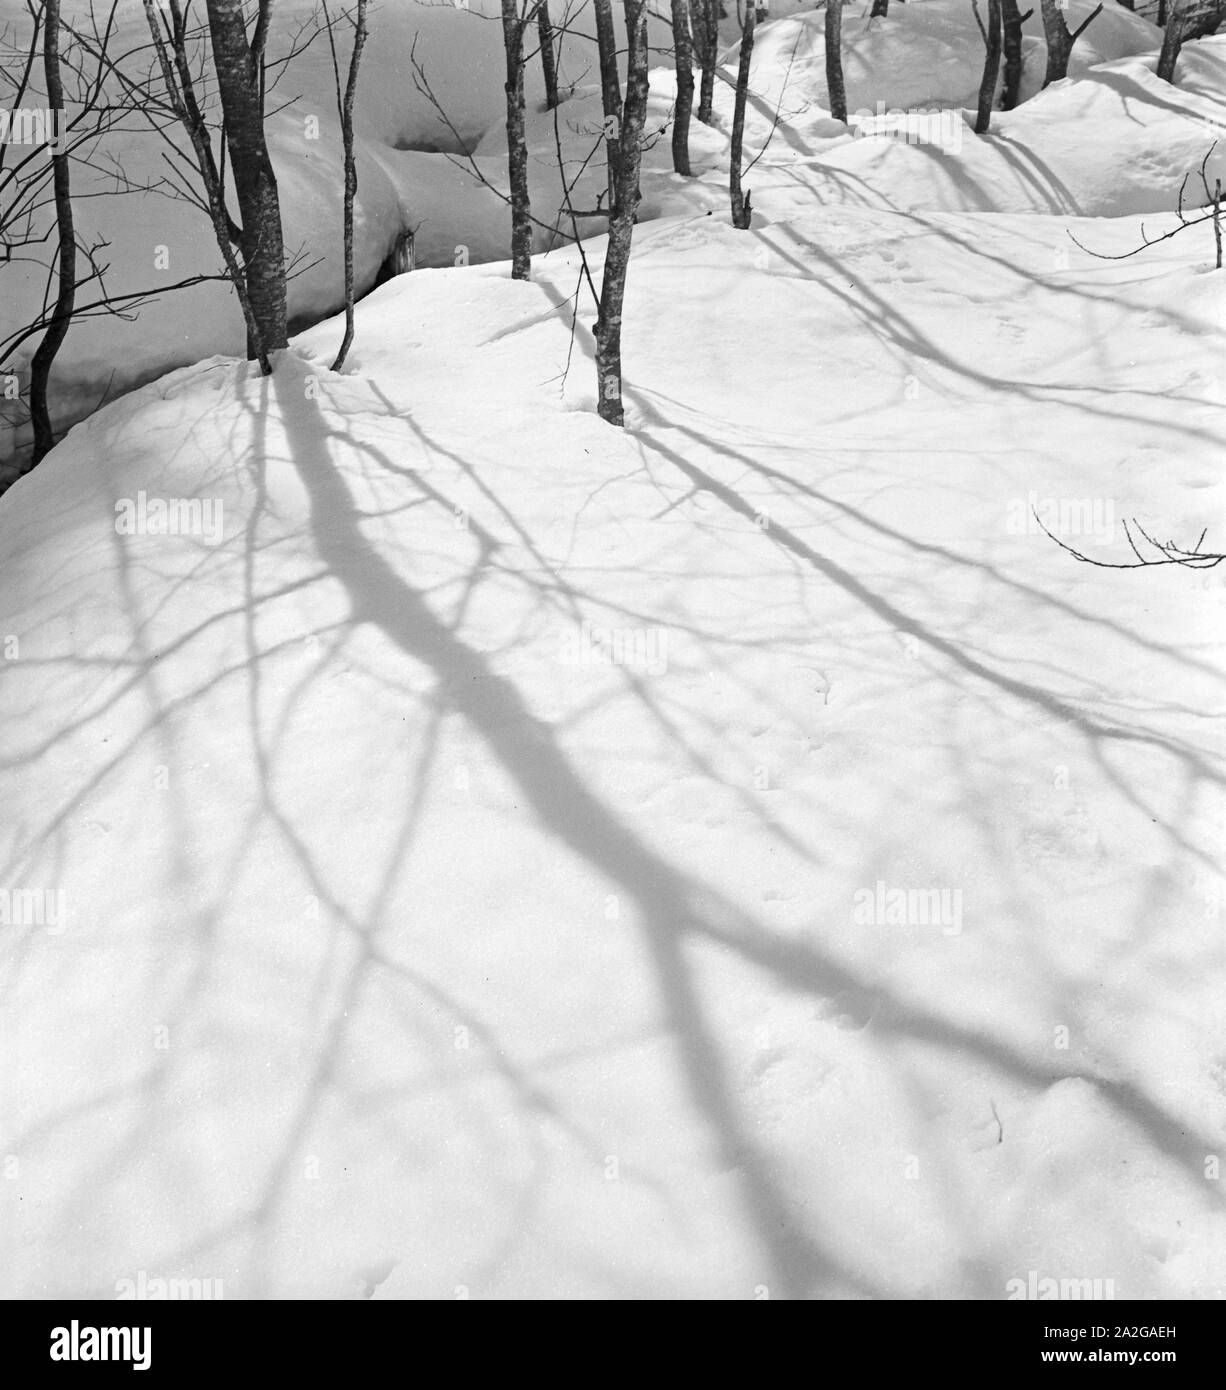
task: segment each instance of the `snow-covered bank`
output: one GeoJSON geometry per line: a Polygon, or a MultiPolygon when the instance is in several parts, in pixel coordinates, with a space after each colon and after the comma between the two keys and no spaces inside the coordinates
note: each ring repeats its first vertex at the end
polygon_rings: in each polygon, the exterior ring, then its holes
{"type": "MultiPolygon", "coordinates": [[[[822,16],[776,5],[758,40],[748,135],[752,155],[770,139],[769,157],[752,170],[756,205],[804,209],[816,201],[916,210],[1052,211],[1102,217],[1173,209],[1184,173],[1197,166],[1226,121],[1222,92],[1223,39],[1189,45],[1177,89],[1152,77],[1160,32],[1113,2],[1077,42],[1070,80],[995,118],[993,133],[982,140],[958,124],[956,146],[862,139],[830,118],[826,105],[822,16]]],[[[398,236],[412,229],[420,267],[496,261],[509,253],[506,172],[501,37],[492,0],[459,9],[398,0],[375,9],[359,101],[358,288],[369,290],[398,236]],[[413,77],[408,60],[413,46],[446,121],[413,77]]],[[[334,312],[342,302],[339,140],[330,54],[321,40],[301,54],[275,89],[279,108],[269,121],[270,146],[280,181],[288,248],[295,261],[289,313],[299,327],[334,312]]],[[[131,323],[105,317],[76,323],[56,362],[54,408],[62,424],[84,418],[100,401],[202,357],[243,351],[242,323],[228,285],[212,283],[168,294],[143,306],[131,323]]],[[[845,27],[849,102],[853,111],[973,106],[983,46],[964,0],[912,0],[881,21],[849,10],[845,27]]],[[[163,196],[103,195],[80,201],[81,235],[108,242],[108,289],[120,295],[174,283],[188,271],[218,266],[211,230],[198,210],[163,196]]],[[[572,175],[596,143],[602,120],[590,38],[580,23],[561,50],[562,88],[571,94],[556,122],[542,107],[539,64],[529,64],[531,171],[538,252],[564,243],[569,235],[555,145],[560,138],[572,175]]],[[[717,83],[717,128],[693,131],[697,181],[678,180],[671,172],[667,138],[657,138],[646,156],[644,220],[725,206],[731,91],[717,83]]],[[[156,134],[129,132],[106,147],[136,184],[162,173],[164,145],[156,134]]],[[[652,130],[667,130],[675,91],[666,53],[668,28],[656,21],[652,36],[661,60],[653,75],[652,130]]],[[[27,321],[42,298],[42,276],[23,279],[6,271],[6,320],[27,321]]],[[[278,7],[280,32],[288,42],[312,7],[304,1],[278,7]]],[[[0,459],[13,463],[29,432],[0,424],[0,459]]],[[[1037,91],[1044,53],[1042,41],[1028,38],[1027,96],[1037,91]]],[[[594,202],[603,175],[594,167],[575,193],[594,202]]],[[[134,12],[119,30],[127,43],[139,41],[141,18],[134,12]]],[[[1210,171],[1226,174],[1225,141],[1210,171]]],[[[88,191],[99,193],[111,186],[101,171],[88,191]]],[[[1075,0],[1069,18],[1081,22],[1083,0],[1075,0]]],[[[0,0],[1,18],[17,0],[0,0]]]]}
{"type": "Polygon", "coordinates": [[[914,219],[845,208],[741,234],[701,217],[643,229],[626,322],[635,431],[613,432],[592,417],[586,338],[563,388],[574,263],[559,255],[518,286],[499,267],[408,276],[365,301],[351,374],[326,373],[335,325],[306,334],[270,383],[223,359],[179,372],[94,417],[3,503],[0,629],[21,639],[4,671],[3,804],[17,806],[0,879],[66,893],[66,923],[4,932],[3,1147],[19,1164],[5,1185],[5,1293],[106,1292],[134,1270],[225,1279],[227,1295],[574,1296],[999,1296],[1027,1274],[1113,1279],[1117,1297],[1222,1296],[1224,1212],[1207,1167],[1226,1121],[1218,856],[1222,583],[1217,573],[1125,575],[1079,567],[1024,519],[1036,499],[1091,499],[1185,537],[1220,513],[1222,288],[1183,241],[1136,261],[1063,263],[1064,225],[1048,217],[997,217],[989,248],[973,216],[914,219]],[[115,500],[137,492],[224,502],[224,539],[115,534],[115,500]]]}
{"type": "MultiPolygon", "coordinates": [[[[538,257],[528,284],[497,263],[403,275],[365,299],[345,374],[328,372],[341,329],[334,319],[300,334],[270,380],[224,354],[181,368],[88,418],[0,506],[0,1173],[0,1296],[111,1296],[140,1277],[222,1280],[226,1297],[1011,1297],[1037,1279],[1109,1282],[1114,1299],[1226,1296],[1226,946],[1222,941],[1223,571],[1120,572],[1077,564],[1037,523],[1101,559],[1127,559],[1126,518],[1176,541],[1222,543],[1226,285],[1204,225],[1123,261],[1104,260],[1175,224],[1157,208],[1192,153],[1226,48],[1213,39],[1190,48],[1185,90],[1157,90],[1146,58],[1118,57],[1001,119],[955,163],[929,148],[870,141],[790,104],[750,180],[758,215],[749,233],[726,225],[726,88],[717,130],[696,132],[699,177],[683,185],[652,151],[624,318],[628,430],[595,417],[591,315],[572,248],[538,257]]],[[[750,154],[765,144],[778,103],[754,104],[750,154]]]]}

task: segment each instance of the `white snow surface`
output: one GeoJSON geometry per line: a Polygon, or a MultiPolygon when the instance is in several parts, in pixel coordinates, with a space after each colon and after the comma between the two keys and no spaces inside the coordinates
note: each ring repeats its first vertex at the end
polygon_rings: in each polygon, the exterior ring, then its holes
{"type": "MultiPolygon", "coordinates": [[[[1204,80],[1198,53],[1216,41],[1188,46],[1179,71],[1190,75],[1191,91],[1176,90],[1152,77],[1161,31],[1112,1],[1077,41],[1070,70],[1084,81],[1061,84],[995,120],[994,133],[981,139],[966,128],[956,150],[865,140],[828,116],[821,15],[784,0],[758,38],[748,136],[762,144],[782,117],[758,174],[793,190],[803,207],[812,200],[920,210],[1071,211],[1091,216],[1173,209],[1182,177],[1226,126],[1217,53],[1204,80]]],[[[472,0],[466,5],[387,0],[372,9],[357,110],[356,282],[366,293],[400,233],[411,228],[419,267],[498,261],[510,254],[507,185],[503,54],[497,0],[472,0]],[[414,49],[438,106],[418,86],[408,60],[414,49]]],[[[75,322],[53,368],[52,409],[61,427],[81,419],[105,400],[205,355],[241,353],[244,329],[232,293],[222,281],[156,295],[191,272],[222,270],[211,227],[199,209],[161,194],[113,194],[112,161],[138,186],[166,174],[164,139],[127,123],[101,146],[97,172],[76,168],[78,230],[85,242],[104,240],[110,294],[153,293],[129,321],[106,316],[75,322]]],[[[281,74],[270,96],[269,147],[278,174],[287,247],[295,269],[289,288],[291,319],[301,328],[343,305],[340,139],[331,54],[319,37],[281,74]]],[[[965,0],[914,0],[872,20],[868,5],[847,7],[844,27],[850,110],[974,107],[983,47],[965,0]]],[[[596,144],[602,121],[590,14],[581,7],[560,50],[560,79],[570,98],[555,118],[545,111],[539,63],[529,62],[527,76],[536,249],[543,252],[570,239],[555,151],[560,134],[572,177],[596,144]]],[[[696,184],[672,176],[667,135],[648,152],[644,218],[724,203],[735,48],[724,53],[717,129],[695,128],[696,184]]],[[[668,25],[653,17],[653,130],[667,128],[675,96],[668,25]]],[[[13,266],[4,271],[5,318],[27,323],[42,300],[45,273],[13,266]]],[[[314,0],[284,0],[277,8],[270,52],[288,53],[315,8],[314,0]]],[[[0,409],[0,467],[30,442],[20,414],[0,409]]],[[[141,5],[121,5],[115,53],[147,42],[141,5]]],[[[1041,38],[1028,37],[1024,96],[1035,96],[1046,53],[1041,38]]],[[[603,176],[597,159],[578,185],[578,201],[595,200],[603,176]]],[[[0,0],[0,22],[19,23],[22,0],[0,0]]],[[[1087,0],[1069,0],[1068,19],[1075,26],[1091,12],[1087,0]]],[[[1212,171],[1226,173],[1226,141],[1222,141],[1212,171]]],[[[726,41],[737,33],[734,15],[721,25],[726,41]]],[[[19,368],[34,351],[33,340],[14,359],[19,368]]],[[[71,0],[69,17],[88,8],[84,0],[71,0]]]]}
{"type": "MultiPolygon", "coordinates": [[[[1207,150],[1226,45],[1189,45],[1182,90],[1157,84],[1149,57],[1113,52],[964,143],[960,154],[847,136],[794,64],[779,126],[750,178],[757,215],[749,233],[728,227],[722,170],[731,93],[720,84],[720,130],[694,132],[699,178],[684,184],[652,153],[625,314],[628,429],[595,417],[590,300],[570,333],[579,254],[555,248],[518,284],[502,262],[400,276],[362,301],[351,361],[333,375],[337,320],[300,334],[270,380],[224,354],[183,366],[92,416],[0,501],[0,904],[39,894],[63,916],[0,928],[0,1296],[111,1296],[124,1278],[221,1278],[227,1297],[1000,1298],[1027,1276],[1111,1280],[1115,1298],[1221,1298],[1226,1290],[1226,950],[1222,935],[1222,571],[1160,568],[1141,573],[1080,565],[1032,523],[1049,503],[1100,524],[1067,542],[1107,561],[1129,560],[1124,519],[1185,543],[1221,540],[1226,284],[1204,226],[1124,260],[1104,260],[1173,225],[1171,189],[1207,150]],[[120,533],[116,508],[143,495],[222,507],[221,537],[120,533]],[[937,890],[940,921],[876,914],[895,890],[937,890]]],[[[979,35],[942,0],[906,4],[961,54],[941,98],[958,104],[979,35]]],[[[781,90],[804,16],[764,26],[758,60],[763,90],[781,90]]],[[[779,97],[755,104],[748,152],[765,143],[779,97]]],[[[1112,19],[1122,46],[1143,22],[1112,19]]]]}

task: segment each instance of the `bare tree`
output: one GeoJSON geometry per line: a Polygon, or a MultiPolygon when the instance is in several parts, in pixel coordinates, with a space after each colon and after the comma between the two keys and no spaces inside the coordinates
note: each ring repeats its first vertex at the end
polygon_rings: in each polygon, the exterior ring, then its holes
{"type": "Polygon", "coordinates": [[[1023,53],[1022,48],[1023,26],[1033,13],[1033,9],[1021,12],[1017,0],[1001,0],[1004,67],[1004,80],[1001,104],[1003,110],[1012,110],[1017,106],[1020,94],[1020,86],[1023,73],[1023,53]]]}
{"type": "Polygon", "coordinates": [[[525,123],[524,44],[525,19],[517,0],[502,0],[501,9],[506,65],[506,126],[508,145],[508,166],[512,219],[512,279],[527,280],[531,275],[532,228],[525,123]]]}
{"type": "MultiPolygon", "coordinates": [[[[244,245],[245,233],[228,212],[222,170],[213,151],[212,132],[200,99],[192,50],[198,37],[188,26],[185,7],[177,0],[142,0],[164,92],[162,99],[185,131],[192,148],[191,174],[199,184],[198,190],[185,180],[176,184],[184,198],[207,211],[227,273],[240,304],[246,326],[248,347],[266,375],[271,372],[269,351],[248,285],[249,266],[245,246],[241,262],[234,248],[244,245]]],[[[128,79],[129,91],[141,97],[147,88],[128,79]]],[[[168,138],[175,155],[182,155],[168,138]]],[[[112,69],[122,78],[121,68],[112,69]]]]}
{"type": "MultiPolygon", "coordinates": [[[[33,462],[37,463],[55,444],[47,401],[47,390],[52,364],[67,333],[74,312],[77,282],[77,246],[73,215],[69,158],[57,139],[52,161],[55,211],[58,240],[56,270],[58,281],[58,295],[49,325],[33,357],[30,378],[30,408],[34,435],[33,462]]],[[[44,76],[49,107],[55,121],[62,126],[64,119],[64,93],[60,62],[61,17],[59,0],[46,0],[43,34],[44,76]]]]}
{"type": "Polygon", "coordinates": [[[1069,31],[1059,0],[1040,0],[1042,19],[1047,49],[1047,61],[1043,87],[1066,77],[1071,53],[1076,40],[1103,9],[1100,3],[1075,31],[1069,31]]]}
{"type": "Polygon", "coordinates": [[[361,58],[367,35],[367,0],[358,0],[353,20],[354,34],[346,85],[342,94],[333,26],[328,14],[325,0],[324,10],[327,25],[341,125],[344,154],[344,194],[343,219],[345,316],[346,324],[342,343],[332,366],[332,371],[339,371],[343,365],[353,341],[355,308],[354,205],[357,187],[354,128],[354,109],[361,58]]]}
{"type": "Polygon", "coordinates": [[[1173,84],[1176,64],[1183,43],[1214,33],[1226,16],[1226,0],[1176,0],[1166,24],[1164,38],[1156,71],[1159,77],[1173,84]]]}
{"type": "Polygon", "coordinates": [[[1003,40],[1001,0],[988,0],[988,20],[986,29],[980,15],[977,0],[972,0],[973,13],[985,43],[985,63],[978,96],[976,122],[974,128],[975,133],[981,135],[988,132],[999,74],[1003,40]]]}
{"type": "Polygon", "coordinates": [[[264,133],[264,50],[274,0],[259,0],[255,31],[249,39],[242,0],[206,0],[213,57],[224,120],[226,141],[241,220],[240,244],[254,336],[249,335],[248,354],[268,370],[268,354],[284,348],[288,343],[286,271],[278,188],[264,133]]]}
{"type": "Polygon", "coordinates": [[[756,8],[753,0],[746,0],[742,23],[742,38],[735,97],[730,156],[730,192],[732,225],[736,228],[747,230],[751,226],[752,212],[749,192],[742,192],[742,162],[744,129],[749,80],[755,36],[756,8]]]}
{"type": "MultiPolygon", "coordinates": [[[[409,64],[416,90],[428,101],[460,151],[458,156],[447,155],[448,160],[458,168],[462,168],[495,197],[510,207],[512,201],[508,192],[489,177],[485,169],[466,148],[460,131],[433,87],[424,65],[417,55],[416,40],[410,53],[409,64]]],[[[592,218],[607,222],[610,208],[603,206],[583,212],[574,209],[570,197],[575,185],[593,162],[601,147],[607,143],[605,129],[600,131],[591,150],[578,164],[578,173],[571,179],[566,174],[566,161],[561,151],[559,108],[553,110],[555,143],[558,148],[558,166],[563,186],[563,203],[554,222],[543,221],[529,210],[528,224],[557,239],[561,218],[566,217],[572,220],[592,218]]],[[[606,123],[606,129],[616,130],[615,124],[606,123]]],[[[602,191],[598,201],[603,203],[605,195],[602,191]]]]}
{"type": "Polygon", "coordinates": [[[689,151],[689,132],[694,102],[693,51],[690,24],[689,0],[671,0],[671,18],[677,91],[677,96],[672,135],[673,170],[679,175],[690,176],[692,172],[689,151]]]}
{"type": "Polygon", "coordinates": [[[648,69],[647,0],[625,0],[625,21],[628,44],[626,93],[617,124],[618,146],[618,183],[609,221],[609,233],[595,334],[599,416],[610,424],[624,425],[621,352],[623,308],[635,218],[639,199],[639,176],[648,103],[648,69]]]}
{"type": "Polygon", "coordinates": [[[555,109],[560,103],[554,32],[549,6],[549,0],[538,0],[536,13],[540,54],[546,94],[546,105],[549,110],[555,109]]]}
{"type": "MultiPolygon", "coordinates": [[[[528,56],[524,39],[530,26],[535,24],[545,73],[548,109],[556,110],[559,104],[555,38],[556,33],[546,0],[501,0],[501,18],[506,66],[506,127],[508,146],[509,201],[512,218],[512,278],[524,280],[531,278],[532,230],[533,225],[526,130],[525,73],[528,56]]],[[[603,20],[601,0],[597,0],[597,26],[607,23],[611,35],[612,16],[608,0],[603,0],[603,20]]],[[[413,70],[419,87],[434,101],[420,65],[413,59],[413,70]]],[[[614,84],[617,80],[616,51],[612,57],[614,84]]],[[[562,33],[569,31],[568,18],[563,14],[562,33]]],[[[602,66],[602,81],[608,81],[602,66]]]]}
{"type": "Polygon", "coordinates": [[[0,268],[12,274],[15,267],[45,272],[42,304],[29,321],[6,325],[0,340],[0,362],[8,363],[3,375],[13,380],[24,370],[20,358],[28,343],[39,339],[29,363],[28,390],[5,415],[10,429],[28,422],[33,434],[31,450],[17,474],[37,464],[55,444],[50,380],[55,361],[74,321],[106,316],[131,319],[139,306],[155,296],[217,277],[196,274],[173,284],[118,295],[107,290],[106,240],[81,236],[74,208],[73,169],[92,180],[86,196],[153,193],[160,190],[161,180],[135,182],[105,150],[105,137],[126,128],[130,119],[143,129],[148,116],[132,101],[108,87],[117,0],[113,0],[101,21],[91,7],[84,34],[65,21],[59,0],[27,0],[29,27],[20,48],[11,43],[12,29],[0,33],[0,91],[6,92],[10,109],[9,138],[0,142],[0,268]],[[41,65],[44,89],[35,95],[34,78],[41,65]],[[46,101],[45,109],[34,111],[26,103],[46,101]]]}
{"type": "Polygon", "coordinates": [[[846,123],[848,118],[847,103],[841,49],[841,32],[843,0],[826,0],[825,21],[825,69],[830,112],[835,120],[846,123]]]}
{"type": "Polygon", "coordinates": [[[621,96],[616,37],[611,0],[594,0],[603,111],[606,125],[606,148],[609,210],[616,206],[620,184],[620,138],[621,96]]]}
{"type": "Polygon", "coordinates": [[[689,0],[694,47],[700,69],[700,85],[697,117],[700,122],[710,125],[713,121],[713,103],[715,74],[719,53],[719,0],[689,0]]]}

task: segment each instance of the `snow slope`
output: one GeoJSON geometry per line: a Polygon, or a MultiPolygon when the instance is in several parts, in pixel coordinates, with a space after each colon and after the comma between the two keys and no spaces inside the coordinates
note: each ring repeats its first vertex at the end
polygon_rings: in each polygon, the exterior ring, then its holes
{"type": "MultiPolygon", "coordinates": [[[[977,143],[968,130],[954,151],[853,140],[825,111],[823,18],[786,0],[759,36],[749,137],[765,141],[780,110],[794,162],[822,167],[799,178],[801,199],[869,201],[887,207],[1067,210],[1090,215],[1170,209],[1186,164],[1204,155],[1206,123],[1224,120],[1216,86],[1200,100],[1177,95],[1150,75],[1160,31],[1113,2],[1079,40],[1071,71],[1086,77],[1097,63],[1148,53],[1114,73],[1050,93],[999,122],[1002,138],[977,143]],[[1094,121],[1096,141],[1081,138],[1086,121],[1094,121]],[[1088,190],[1079,203],[1068,195],[1070,186],[1088,190]]],[[[390,0],[373,11],[358,106],[357,284],[365,292],[402,231],[413,229],[419,266],[499,260],[509,253],[508,211],[494,189],[506,189],[502,38],[494,0],[474,0],[465,7],[390,0]],[[414,46],[438,106],[414,81],[407,58],[414,46]],[[462,154],[474,152],[479,177],[462,154]]],[[[302,52],[276,85],[269,134],[295,273],[290,285],[290,313],[298,327],[320,320],[342,303],[340,153],[330,52],[320,38],[302,52]]],[[[242,351],[242,325],[228,287],[213,283],[165,294],[144,305],[131,323],[107,318],[77,323],[57,359],[54,397],[57,420],[71,423],[119,392],[207,355],[242,351]]],[[[849,8],[845,22],[849,103],[856,108],[974,105],[982,43],[964,0],[914,0],[880,21],[849,8]]],[[[162,196],[113,196],[108,174],[79,171],[81,235],[106,241],[111,293],[157,292],[191,270],[220,268],[208,223],[196,209],[162,196]]],[[[559,57],[563,89],[572,93],[556,124],[543,109],[539,64],[528,64],[533,196],[541,252],[568,239],[554,140],[560,134],[571,175],[591,150],[601,118],[589,24],[581,7],[559,57]]],[[[671,176],[667,137],[650,152],[646,218],[709,205],[700,185],[683,185],[671,176]]],[[[104,149],[138,185],[164,173],[164,144],[155,133],[130,130],[109,138],[104,149]]],[[[697,129],[694,155],[713,172],[723,198],[732,93],[720,83],[720,130],[697,129]]],[[[654,75],[653,128],[666,130],[675,94],[668,58],[668,26],[654,18],[650,36],[662,63],[654,75]]],[[[40,301],[44,276],[10,271],[5,274],[6,321],[28,322],[40,301]]],[[[314,7],[306,0],[278,5],[272,52],[286,52],[314,7]]],[[[136,4],[120,7],[119,45],[143,43],[143,16],[136,4]]],[[[0,420],[0,461],[17,453],[29,434],[0,420]]],[[[1042,80],[1042,43],[1031,46],[1026,95],[1042,80]]],[[[772,159],[779,181],[798,182],[787,160],[772,159]]],[[[18,0],[0,0],[0,24],[20,11],[18,0]]],[[[595,168],[578,190],[594,198],[601,178],[595,168]]],[[[722,23],[725,40],[736,34],[735,16],[722,23]]],[[[1080,22],[1082,0],[1074,0],[1069,17],[1080,22]]]]}
{"type": "MultiPolygon", "coordinates": [[[[971,205],[887,208],[819,199],[827,163],[797,160],[789,125],[754,170],[755,229],[728,228],[713,172],[685,191],[694,207],[639,226],[626,315],[629,430],[595,418],[588,302],[570,339],[578,256],[558,249],[517,285],[500,264],[403,276],[364,300],[346,374],[328,373],[338,323],[302,333],[269,382],[224,356],[178,370],[91,417],[0,502],[1,888],[42,894],[64,914],[0,931],[0,1295],[112,1294],[135,1275],[223,1279],[226,1297],[1005,1297],[1014,1278],[1104,1279],[1119,1299],[1224,1296],[1226,1224],[1219,1164],[1226,1121],[1226,962],[1221,933],[1222,572],[1120,572],[1079,565],[1036,528],[1031,509],[1066,508],[1069,543],[1121,560],[1127,516],[1179,540],[1221,539],[1225,289],[1205,227],[1122,262],[1094,258],[1136,245],[1141,219],[971,205]],[[221,536],[119,533],[115,507],[140,495],[221,504],[221,536]],[[940,917],[896,916],[890,892],[936,891],[940,917]]],[[[1083,163],[1068,173],[1078,206],[1100,196],[1083,163]]]]}
{"type": "MultiPolygon", "coordinates": [[[[983,72],[983,45],[976,29],[969,0],[914,0],[892,6],[887,17],[871,17],[871,5],[846,5],[843,26],[844,74],[849,111],[864,107],[872,109],[879,99],[901,108],[951,104],[974,108],[983,72]]],[[[815,13],[800,13],[763,27],[756,41],[752,72],[755,91],[767,101],[778,101],[781,90],[796,83],[828,110],[825,76],[824,5],[815,13]]],[[[1107,4],[1074,46],[1069,76],[1077,78],[1104,61],[1152,52],[1161,47],[1162,31],[1118,4],[1107,4]]],[[[1022,98],[1033,96],[1041,85],[1047,59],[1040,12],[1037,6],[1024,25],[1027,75],[1022,98]]],[[[1070,0],[1061,8],[1070,27],[1076,29],[1094,8],[1098,0],[1070,0]]]]}

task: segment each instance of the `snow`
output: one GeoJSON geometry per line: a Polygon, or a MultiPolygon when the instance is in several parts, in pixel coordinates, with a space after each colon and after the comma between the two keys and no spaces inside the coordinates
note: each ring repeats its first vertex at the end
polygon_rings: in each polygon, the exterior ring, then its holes
{"type": "MultiPolygon", "coordinates": [[[[1190,79],[1178,96],[1152,76],[1161,31],[1118,5],[1109,6],[1077,41],[1070,71],[1089,80],[1062,84],[995,121],[996,134],[979,142],[952,113],[974,105],[981,65],[980,41],[962,0],[931,0],[896,6],[884,21],[849,8],[844,22],[851,134],[825,111],[823,14],[803,13],[789,0],[762,29],[756,47],[749,138],[765,143],[778,114],[785,118],[770,160],[753,171],[793,190],[801,206],[811,197],[912,210],[1070,211],[1092,216],[1171,209],[1185,169],[1199,165],[1208,142],[1225,125],[1219,58],[1199,59],[1215,41],[1189,45],[1179,74],[1190,79]],[[864,139],[879,104],[888,109],[949,109],[953,139],[932,145],[864,139]],[[1095,141],[1081,138],[1093,121],[1095,141]]],[[[412,230],[419,267],[500,261],[509,254],[507,188],[501,37],[495,0],[473,0],[465,7],[397,0],[373,11],[357,111],[356,284],[365,294],[401,233],[412,230]],[[411,74],[407,57],[414,50],[445,119],[411,74]]],[[[288,290],[291,321],[299,328],[321,320],[343,305],[340,138],[330,52],[320,38],[301,52],[274,88],[269,137],[295,273],[288,290]]],[[[243,351],[243,330],[230,287],[221,281],[160,294],[128,321],[105,317],[78,322],[57,356],[52,409],[61,430],[124,391],[203,357],[243,351]]],[[[87,242],[106,242],[107,286],[112,294],[157,293],[194,270],[221,271],[210,225],[198,210],[164,195],[116,195],[108,164],[92,176],[78,168],[80,233],[87,242]]],[[[560,50],[560,79],[571,96],[556,119],[544,107],[538,63],[530,63],[527,76],[536,250],[543,252],[570,239],[555,153],[559,137],[568,151],[570,178],[597,141],[602,119],[592,44],[581,19],[560,50]]],[[[720,129],[696,128],[693,155],[715,178],[686,185],[672,177],[666,130],[675,96],[671,67],[654,72],[651,127],[658,137],[646,160],[644,217],[723,205],[732,92],[717,83],[720,129]]],[[[163,138],[136,126],[110,138],[107,148],[134,184],[155,182],[165,171],[163,138]]],[[[13,322],[31,320],[43,293],[43,276],[5,275],[13,322]]],[[[311,16],[313,4],[297,0],[277,8],[277,33],[287,45],[311,16]]],[[[136,5],[119,10],[118,48],[145,42],[144,16],[136,5]]],[[[30,429],[0,417],[0,458],[22,455],[30,429]]],[[[1044,63],[1042,39],[1030,41],[1024,96],[1038,91],[1044,63]]],[[[578,182],[576,197],[595,205],[603,175],[594,164],[578,182]]],[[[669,28],[653,18],[652,47],[665,54],[669,28]]],[[[0,0],[0,23],[20,10],[19,0],[0,0]]],[[[1084,0],[1070,0],[1069,22],[1081,23],[1084,0]]],[[[720,32],[733,39],[737,20],[727,18],[720,32]]],[[[32,341],[16,360],[19,368],[35,349],[32,341]]],[[[723,56],[735,68],[734,45],[723,56]]]]}
{"type": "MultiPolygon", "coordinates": [[[[0,801],[13,810],[0,843],[0,886],[62,892],[66,921],[0,931],[0,1296],[103,1295],[136,1275],[223,1279],[227,1297],[1003,1297],[1012,1278],[1111,1278],[1117,1299],[1224,1296],[1226,1225],[1217,1171],[1226,1108],[1220,853],[1223,581],[1218,570],[1122,572],[1079,565],[1031,524],[1031,507],[1084,501],[1098,529],[1074,541],[1101,558],[1126,559],[1125,517],[1183,541],[1220,538],[1225,288],[1205,226],[1121,261],[1102,260],[1173,224],[1173,188],[1203,156],[1223,41],[1188,47],[1183,89],[1162,88],[1147,56],[1121,52],[966,138],[957,163],[929,148],[848,137],[820,108],[822,63],[791,73],[783,123],[752,173],[754,230],[733,231],[722,199],[729,90],[719,84],[720,129],[696,132],[698,179],[686,184],[652,151],[625,315],[628,430],[595,418],[589,301],[570,340],[579,255],[558,246],[516,284],[501,261],[401,276],[365,298],[345,374],[328,371],[342,327],[332,319],[299,334],[270,381],[223,353],[184,365],[91,416],[0,502],[0,801]],[[116,503],[139,496],[222,504],[223,538],[116,532],[116,503]],[[889,893],[936,889],[938,921],[894,920],[889,893]]],[[[941,0],[901,7],[952,47],[944,100],[960,104],[979,36],[941,0]]],[[[764,26],[755,81],[777,93],[805,16],[764,26]]],[[[421,170],[440,155],[381,152],[380,167],[421,170]]],[[[750,154],[766,141],[778,95],[753,115],[750,154]]],[[[554,128],[538,112],[532,134],[541,179],[554,128]]],[[[1132,43],[1141,21],[1119,20],[1103,43],[1132,43]]],[[[652,116],[667,112],[669,75],[657,72],[652,116]]]]}
{"type": "MultiPolygon", "coordinates": [[[[849,111],[874,108],[878,99],[902,108],[957,105],[974,109],[983,72],[983,47],[965,0],[924,0],[918,3],[892,4],[886,17],[870,17],[871,6],[846,5],[843,23],[844,74],[849,111]]],[[[776,103],[783,88],[795,86],[829,110],[825,79],[824,7],[817,13],[801,13],[764,27],[755,43],[753,64],[754,92],[776,103]]],[[[1118,4],[1109,4],[1077,41],[1070,62],[1070,75],[1077,78],[1104,61],[1154,52],[1162,43],[1162,31],[1118,4]]],[[[1027,74],[1023,97],[1034,95],[1041,85],[1047,59],[1040,12],[1037,5],[1024,25],[1027,74]]],[[[1095,7],[1097,0],[1070,0],[1060,8],[1069,27],[1075,30],[1095,7]]]]}

